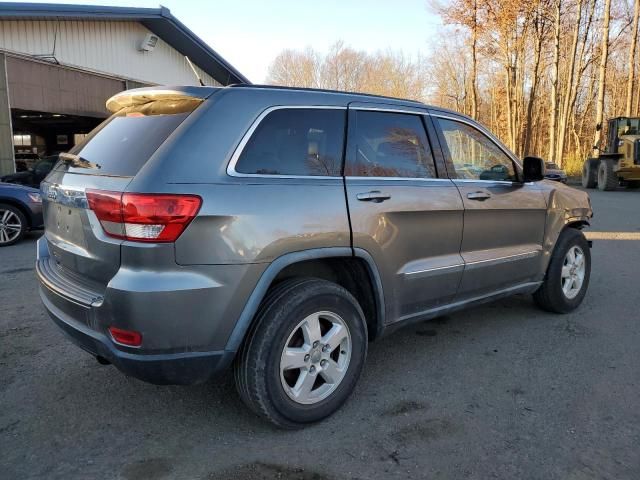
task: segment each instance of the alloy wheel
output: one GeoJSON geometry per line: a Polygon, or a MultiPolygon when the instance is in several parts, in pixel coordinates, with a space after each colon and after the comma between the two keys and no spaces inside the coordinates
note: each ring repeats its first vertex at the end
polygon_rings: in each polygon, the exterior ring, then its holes
{"type": "Polygon", "coordinates": [[[20,234],[23,227],[19,216],[13,211],[6,209],[0,209],[0,244],[5,244],[14,241],[20,234]]]}
{"type": "Polygon", "coordinates": [[[346,322],[334,312],[322,311],[310,315],[305,318],[293,329],[286,342],[281,355],[280,366],[280,374],[282,386],[288,397],[299,404],[315,404],[325,399],[335,391],[344,378],[348,368],[352,352],[351,336],[346,322]]]}
{"type": "Polygon", "coordinates": [[[577,246],[572,246],[565,256],[561,273],[561,282],[563,293],[567,299],[572,299],[576,297],[580,291],[584,281],[586,269],[585,259],[585,255],[582,249],[577,246]]]}

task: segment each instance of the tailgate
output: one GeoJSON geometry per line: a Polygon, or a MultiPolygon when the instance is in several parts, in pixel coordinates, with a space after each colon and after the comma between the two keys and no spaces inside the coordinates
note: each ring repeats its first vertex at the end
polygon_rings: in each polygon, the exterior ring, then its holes
{"type": "Polygon", "coordinates": [[[120,267],[122,239],[107,235],[104,230],[110,226],[108,221],[101,223],[89,206],[86,191],[91,190],[105,191],[117,195],[125,191],[130,182],[141,170],[159,148],[212,91],[199,89],[194,92],[141,89],[121,93],[110,99],[106,104],[114,114],[91,132],[83,142],[75,147],[67,154],[60,154],[61,160],[41,184],[46,240],[50,255],[54,257],[61,274],[103,286],[107,284],[120,267]]]}
{"type": "Polygon", "coordinates": [[[45,236],[50,254],[61,268],[77,274],[87,279],[105,286],[117,271],[120,265],[120,247],[122,240],[106,236],[94,213],[88,207],[85,189],[91,188],[115,191],[123,191],[132,178],[123,178],[77,175],[56,171],[46,181],[41,184],[45,230],[45,236]]]}

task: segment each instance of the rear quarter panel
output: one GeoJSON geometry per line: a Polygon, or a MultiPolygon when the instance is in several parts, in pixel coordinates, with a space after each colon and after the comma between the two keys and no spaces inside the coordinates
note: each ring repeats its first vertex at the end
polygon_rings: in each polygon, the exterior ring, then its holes
{"type": "Polygon", "coordinates": [[[265,178],[261,179],[241,179],[227,184],[189,185],[189,192],[199,194],[203,199],[203,205],[198,216],[175,243],[177,264],[228,264],[269,262],[287,253],[315,248],[350,246],[350,235],[343,184],[341,178],[322,180],[265,178]]]}
{"type": "Polygon", "coordinates": [[[350,234],[343,178],[246,178],[229,176],[226,171],[229,161],[247,131],[263,111],[275,105],[307,106],[312,105],[345,106],[348,100],[340,95],[327,95],[305,92],[256,91],[230,88],[215,93],[184,121],[146,164],[128,187],[129,192],[186,193],[201,195],[203,202],[200,213],[175,244],[177,263],[182,265],[205,264],[229,264],[270,262],[283,254],[314,248],[350,246],[350,234]]]}

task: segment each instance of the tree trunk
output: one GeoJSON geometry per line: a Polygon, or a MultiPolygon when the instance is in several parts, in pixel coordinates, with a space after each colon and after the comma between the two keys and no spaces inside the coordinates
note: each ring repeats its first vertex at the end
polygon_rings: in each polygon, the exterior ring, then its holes
{"type": "Polygon", "coordinates": [[[583,0],[578,0],[577,12],[573,34],[571,49],[569,60],[569,71],[566,80],[563,104],[558,129],[558,133],[556,153],[556,159],[562,167],[565,141],[567,134],[567,126],[573,94],[576,57],[583,6],[583,0]]]}
{"type": "Polygon", "coordinates": [[[524,133],[523,150],[524,155],[528,155],[532,154],[531,149],[532,137],[535,131],[533,128],[533,108],[536,98],[538,85],[540,77],[539,73],[540,67],[541,53],[544,40],[545,23],[543,12],[538,11],[535,21],[536,42],[534,46],[534,56],[532,77],[531,81],[532,83],[526,109],[526,128],[524,133]]]}
{"type": "Polygon", "coordinates": [[[557,122],[559,104],[558,93],[559,70],[560,48],[561,20],[561,0],[557,0],[554,6],[555,16],[554,50],[552,75],[551,92],[550,98],[551,102],[549,124],[549,146],[548,161],[555,161],[557,122]]]}
{"type": "Polygon", "coordinates": [[[597,94],[595,93],[596,83],[595,75],[588,75],[589,81],[587,88],[587,92],[585,97],[586,103],[584,111],[583,111],[580,119],[578,131],[581,139],[588,137],[589,138],[585,143],[585,148],[582,150],[585,154],[593,149],[592,140],[592,136],[585,134],[585,126],[587,119],[592,114],[592,110],[597,98],[597,94]]]}
{"type": "Polygon", "coordinates": [[[633,24],[632,37],[629,51],[627,91],[625,115],[629,118],[632,114],[632,110],[633,90],[635,78],[635,57],[638,35],[638,24],[640,16],[640,0],[635,0],[633,24]]]}
{"type": "Polygon", "coordinates": [[[574,152],[577,158],[582,158],[583,153],[589,152],[592,146],[588,145],[591,141],[590,139],[585,142],[584,137],[584,124],[585,120],[589,115],[589,110],[592,105],[593,92],[595,79],[593,75],[585,75],[585,71],[589,67],[590,63],[589,59],[593,58],[593,50],[586,55],[588,45],[588,41],[595,14],[595,9],[597,0],[589,0],[589,5],[586,23],[581,36],[580,45],[580,51],[578,56],[579,62],[577,72],[575,76],[574,87],[569,109],[572,113],[571,117],[574,136],[575,148],[574,152]],[[587,100],[586,109],[581,112],[579,123],[579,129],[576,128],[577,121],[575,111],[579,88],[584,77],[588,77],[587,93],[585,97],[587,100]],[[583,150],[583,143],[585,143],[585,147],[583,150]]]}
{"type": "MultiPolygon", "coordinates": [[[[636,102],[634,116],[640,116],[640,94],[639,92],[636,96],[636,102]]],[[[640,79],[638,83],[640,84],[640,79]]],[[[638,89],[639,91],[640,89],[640,88],[638,89]]]]}
{"type": "Polygon", "coordinates": [[[513,126],[514,121],[513,94],[512,90],[513,80],[513,73],[515,69],[510,63],[508,58],[508,62],[506,68],[506,77],[507,115],[508,145],[511,150],[515,150],[515,142],[513,126]]]}
{"type": "Polygon", "coordinates": [[[598,94],[596,108],[596,130],[593,143],[595,156],[599,153],[598,147],[600,143],[603,124],[604,104],[605,96],[607,63],[608,59],[609,39],[611,0],[605,0],[605,5],[601,52],[598,86],[598,94]],[[600,129],[597,128],[599,124],[600,129]]]}
{"type": "Polygon", "coordinates": [[[471,43],[472,51],[472,60],[471,83],[472,81],[471,90],[471,117],[478,121],[478,103],[477,80],[477,52],[478,30],[478,7],[477,0],[474,0],[473,5],[473,14],[472,37],[471,43]]]}

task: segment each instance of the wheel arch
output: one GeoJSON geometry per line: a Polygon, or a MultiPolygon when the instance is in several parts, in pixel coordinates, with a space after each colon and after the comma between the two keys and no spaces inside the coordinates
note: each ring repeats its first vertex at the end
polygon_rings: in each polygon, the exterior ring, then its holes
{"type": "Polygon", "coordinates": [[[591,225],[588,219],[586,218],[580,218],[578,219],[573,219],[567,222],[563,228],[563,230],[567,228],[572,228],[580,230],[591,225]]]}
{"type": "Polygon", "coordinates": [[[245,305],[227,342],[225,350],[229,352],[237,352],[251,328],[257,312],[268,291],[282,280],[296,276],[310,276],[326,279],[339,284],[348,290],[359,302],[365,314],[370,340],[378,338],[383,330],[385,307],[381,278],[373,258],[365,250],[346,247],[328,247],[289,253],[275,259],[262,274],[245,305]]]}

